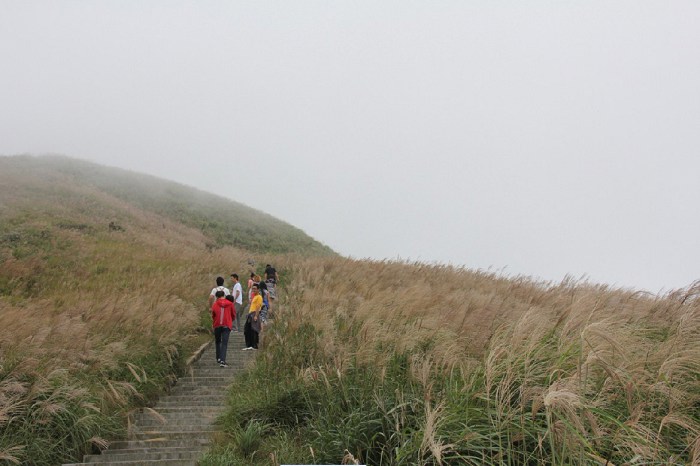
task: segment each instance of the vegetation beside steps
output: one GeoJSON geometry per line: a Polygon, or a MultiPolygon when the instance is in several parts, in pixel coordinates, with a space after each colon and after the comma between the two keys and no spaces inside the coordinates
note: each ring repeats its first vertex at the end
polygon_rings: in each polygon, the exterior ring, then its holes
{"type": "Polygon", "coordinates": [[[332,259],[312,259],[299,263],[286,290],[287,302],[284,317],[271,326],[254,368],[234,382],[229,411],[224,418],[225,440],[214,445],[201,462],[205,465],[338,464],[405,465],[546,465],[699,464],[700,448],[700,283],[661,297],[585,283],[541,283],[440,266],[332,259]]]}

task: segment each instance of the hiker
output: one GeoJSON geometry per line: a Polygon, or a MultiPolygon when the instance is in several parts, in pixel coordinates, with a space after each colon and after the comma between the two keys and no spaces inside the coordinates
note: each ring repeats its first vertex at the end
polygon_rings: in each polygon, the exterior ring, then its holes
{"type": "Polygon", "coordinates": [[[235,317],[235,309],[233,304],[231,295],[226,296],[224,290],[218,290],[215,294],[216,299],[211,308],[212,320],[214,331],[216,350],[216,357],[217,361],[221,367],[229,367],[226,361],[227,351],[227,347],[233,320],[235,317]]]}
{"type": "Polygon", "coordinates": [[[232,295],[234,300],[234,304],[236,313],[235,327],[235,331],[237,332],[241,331],[240,326],[241,317],[243,313],[243,292],[241,284],[239,282],[239,276],[235,273],[230,275],[233,283],[232,290],[232,295]]]}
{"type": "Polygon", "coordinates": [[[276,269],[269,264],[267,264],[266,267],[264,274],[265,282],[271,282],[276,285],[278,278],[278,277],[276,269]]]}
{"type": "Polygon", "coordinates": [[[216,282],[217,286],[212,289],[209,298],[208,305],[210,308],[216,299],[216,291],[223,291],[225,296],[232,294],[224,285],[224,278],[220,276],[216,278],[216,282]]]}
{"type": "Polygon", "coordinates": [[[252,299],[252,287],[255,282],[255,273],[251,272],[250,277],[247,283],[248,297],[248,301],[249,303],[252,299]]]}
{"type": "Polygon", "coordinates": [[[246,346],[243,350],[258,349],[259,338],[259,334],[261,330],[261,323],[259,314],[263,304],[262,299],[259,293],[258,285],[254,284],[251,288],[253,298],[251,300],[249,313],[246,317],[246,322],[244,328],[244,335],[246,346]]]}
{"type": "Polygon", "coordinates": [[[252,273],[249,282],[249,302],[252,302],[253,297],[253,293],[252,290],[253,286],[259,286],[259,285],[261,281],[260,276],[255,273],[252,273]]]}
{"type": "Polygon", "coordinates": [[[269,292],[269,297],[270,301],[276,299],[276,287],[279,277],[277,272],[275,268],[269,264],[267,264],[264,275],[266,287],[269,292]]]}
{"type": "Polygon", "coordinates": [[[268,315],[270,311],[270,293],[266,283],[261,281],[258,285],[259,292],[263,302],[260,315],[262,324],[267,324],[268,315]]]}

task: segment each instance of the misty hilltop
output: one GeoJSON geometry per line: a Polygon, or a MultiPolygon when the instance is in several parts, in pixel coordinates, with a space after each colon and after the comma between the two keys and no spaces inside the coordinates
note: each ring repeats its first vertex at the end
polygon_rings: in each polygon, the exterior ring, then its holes
{"type": "Polygon", "coordinates": [[[136,229],[144,232],[148,225],[158,227],[149,233],[166,239],[173,235],[182,239],[183,229],[189,229],[188,235],[201,235],[200,239],[208,250],[230,245],[253,252],[323,255],[335,254],[331,249],[310,237],[301,230],[272,216],[229,199],[180,184],[150,176],[61,156],[25,156],[0,157],[0,238],[5,246],[9,245],[16,249],[36,237],[47,239],[50,230],[79,232],[86,234],[102,230],[121,231],[136,229]]]}

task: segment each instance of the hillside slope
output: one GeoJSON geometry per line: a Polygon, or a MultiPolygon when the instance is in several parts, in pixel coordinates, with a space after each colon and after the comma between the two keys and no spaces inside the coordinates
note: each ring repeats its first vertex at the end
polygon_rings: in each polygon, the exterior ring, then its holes
{"type": "Polygon", "coordinates": [[[207,244],[210,248],[228,245],[256,252],[284,253],[293,252],[308,255],[333,255],[332,250],[311,238],[299,229],[264,213],[228,199],[163,179],[59,156],[18,156],[14,157],[0,157],[0,194],[2,223],[21,224],[27,210],[51,216],[56,207],[55,203],[68,204],[75,202],[86,203],[83,212],[119,223],[125,219],[118,205],[105,212],[88,212],[90,203],[97,207],[101,200],[113,205],[118,200],[131,209],[138,208],[149,214],[155,214],[201,231],[208,239],[207,244]]]}
{"type": "Polygon", "coordinates": [[[700,282],[662,297],[567,280],[561,283],[540,283],[524,278],[509,279],[482,272],[445,266],[313,257],[280,266],[294,271],[284,290],[289,299],[282,316],[266,331],[265,346],[252,370],[230,390],[229,409],[224,421],[228,435],[205,458],[200,465],[265,466],[273,459],[282,464],[364,464],[380,466],[421,465],[441,466],[566,465],[700,464],[700,282]]]}
{"type": "Polygon", "coordinates": [[[64,159],[18,157],[0,160],[0,464],[57,464],[126,434],[129,409],[149,404],[183,368],[183,359],[210,334],[206,300],[215,276],[249,272],[248,259],[275,264],[283,277],[273,325],[266,328],[255,367],[231,388],[223,435],[201,465],[338,464],[359,461],[380,466],[413,465],[700,464],[700,282],[662,296],[577,282],[539,283],[525,277],[507,278],[462,268],[416,263],[357,261],[330,254],[327,248],[263,215],[245,211],[218,224],[210,205],[222,199],[156,179],[64,159]],[[273,254],[291,249],[305,254],[273,254]]]}
{"type": "Polygon", "coordinates": [[[205,300],[216,276],[237,272],[245,277],[251,270],[248,259],[278,264],[284,257],[331,255],[335,253],[292,226],[237,203],[167,181],[61,157],[20,157],[0,157],[0,464],[55,464],[80,457],[88,449],[104,446],[106,438],[114,439],[125,435],[126,413],[136,406],[148,405],[183,368],[183,360],[210,335],[201,331],[211,324],[205,300]]]}

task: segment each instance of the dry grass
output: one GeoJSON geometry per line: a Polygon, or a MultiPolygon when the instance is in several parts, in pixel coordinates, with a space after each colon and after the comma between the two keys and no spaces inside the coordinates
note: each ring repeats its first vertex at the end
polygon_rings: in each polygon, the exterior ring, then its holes
{"type": "MultiPolygon", "coordinates": [[[[49,168],[30,172],[1,160],[0,187],[0,458],[25,464],[45,464],[69,459],[92,445],[98,448],[105,440],[123,434],[129,408],[149,402],[148,398],[163,390],[188,355],[179,353],[199,345],[203,337],[197,328],[208,325],[206,307],[208,293],[217,275],[227,276],[234,271],[245,277],[249,253],[229,246],[217,248],[202,231],[140,207],[89,184],[77,184],[72,176],[49,168]],[[50,443],[53,437],[62,437],[67,443],[50,443]],[[43,427],[56,433],[44,434],[43,427]]],[[[275,259],[257,254],[258,261],[275,259]]]]}
{"type": "MultiPolygon", "coordinates": [[[[598,464],[594,458],[619,459],[662,463],[690,461],[697,456],[700,396],[700,284],[660,296],[566,280],[562,283],[538,283],[524,278],[508,279],[487,273],[437,265],[363,261],[330,258],[301,260],[283,266],[294,269],[294,279],[287,290],[289,311],[296,317],[288,323],[290,336],[309,321],[321,332],[320,349],[326,358],[317,357],[297,372],[307,385],[324,384],[327,390],[334,390],[332,379],[343,380],[345,372],[364,365],[386,375],[397,354],[411,354],[410,378],[424,389],[423,440],[415,447],[427,463],[442,464],[455,442],[454,436],[439,427],[445,419],[460,415],[445,403],[446,392],[436,389],[435,382],[458,376],[479,385],[465,387],[471,398],[480,400],[491,429],[482,435],[495,435],[500,449],[522,449],[522,459],[532,454],[556,465],[576,461],[598,464]],[[528,450],[526,438],[538,439],[539,447],[528,450]]],[[[487,456],[480,460],[487,463],[506,461],[487,456]]],[[[362,458],[361,452],[349,450],[355,457],[362,458]]]]}
{"type": "MultiPolygon", "coordinates": [[[[559,464],[615,462],[657,464],[697,463],[700,453],[700,283],[661,297],[573,281],[546,283],[441,265],[256,255],[259,263],[273,262],[288,281],[282,304],[277,308],[284,331],[269,331],[265,346],[284,349],[313,325],[312,348],[302,347],[274,362],[269,351],[260,355],[268,363],[295,365],[291,370],[301,387],[327,396],[352,411],[364,387],[357,385],[357,368],[364,369],[379,386],[366,401],[372,408],[349,418],[327,406],[313,409],[337,415],[321,427],[359,430],[358,438],[334,436],[335,461],[363,461],[362,436],[382,423],[381,440],[396,443],[395,455],[382,464],[524,464],[532,461],[559,464]],[[397,387],[397,374],[403,374],[405,385],[397,387]]],[[[0,433],[0,460],[16,464],[52,462],[39,454],[52,448],[41,440],[43,433],[62,428],[96,447],[125,424],[109,424],[104,416],[143,403],[141,386],[170,377],[188,341],[197,342],[196,328],[204,323],[206,296],[215,276],[237,271],[245,277],[249,252],[231,247],[216,248],[204,233],[91,186],[69,186],[69,175],[50,171],[41,175],[0,170],[0,433]],[[115,222],[122,228],[111,232],[108,223],[115,222]],[[37,444],[25,440],[35,434],[37,444]],[[25,183],[14,182],[22,174],[25,183]]],[[[296,450],[325,455],[314,442],[296,450]]]]}

